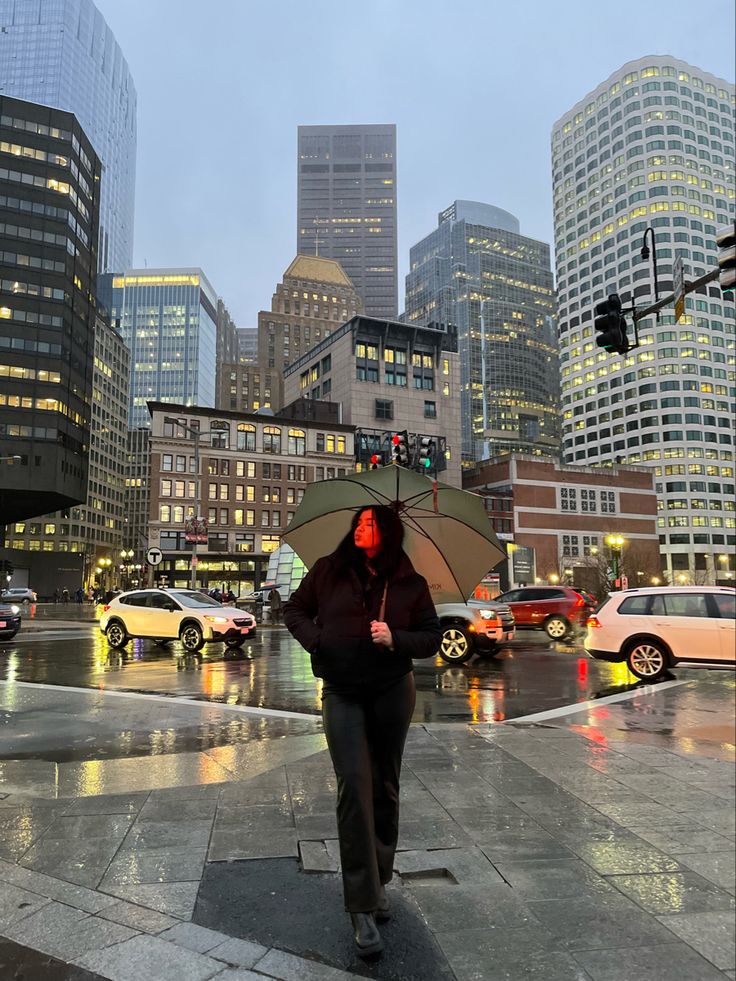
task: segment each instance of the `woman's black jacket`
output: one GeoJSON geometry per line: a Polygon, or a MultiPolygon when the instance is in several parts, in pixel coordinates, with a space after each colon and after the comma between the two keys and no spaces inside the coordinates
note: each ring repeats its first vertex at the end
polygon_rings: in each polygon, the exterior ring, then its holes
{"type": "Polygon", "coordinates": [[[441,639],[441,631],[426,580],[415,571],[405,554],[397,571],[389,577],[384,618],[392,633],[394,650],[371,642],[370,621],[378,619],[385,579],[377,575],[365,586],[355,571],[339,566],[333,554],[317,561],[283,609],[284,623],[293,635],[311,655],[312,669],[315,675],[334,685],[363,687],[388,683],[412,671],[412,659],[431,657],[437,653],[441,639]]]}

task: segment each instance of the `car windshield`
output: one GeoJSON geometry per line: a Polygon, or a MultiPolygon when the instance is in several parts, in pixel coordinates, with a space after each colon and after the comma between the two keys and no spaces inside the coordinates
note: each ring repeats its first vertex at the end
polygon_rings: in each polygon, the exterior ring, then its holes
{"type": "Polygon", "coordinates": [[[209,607],[221,608],[221,604],[207,595],[194,591],[189,592],[179,592],[172,594],[183,606],[191,608],[211,608],[209,607]]]}

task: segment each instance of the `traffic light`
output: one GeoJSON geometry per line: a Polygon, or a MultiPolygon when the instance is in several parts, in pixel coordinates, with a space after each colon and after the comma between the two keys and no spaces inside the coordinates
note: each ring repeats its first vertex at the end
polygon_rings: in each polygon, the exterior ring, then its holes
{"type": "Polygon", "coordinates": [[[736,222],[718,229],[716,233],[716,241],[719,247],[718,263],[719,267],[719,285],[724,292],[736,289],[736,222]]]}
{"type": "Polygon", "coordinates": [[[370,458],[371,469],[377,469],[381,465],[382,461],[382,457],[378,454],[374,454],[370,458]]]}
{"type": "Polygon", "coordinates": [[[435,451],[435,444],[433,439],[423,435],[419,440],[419,445],[418,464],[420,470],[430,470],[434,463],[435,451]]]}
{"type": "Polygon", "coordinates": [[[596,331],[599,335],[596,341],[597,345],[609,352],[628,353],[630,346],[628,341],[626,320],[622,312],[621,300],[617,294],[610,294],[604,302],[596,305],[594,326],[596,331]]]}
{"type": "Polygon", "coordinates": [[[393,458],[395,463],[402,466],[409,466],[409,458],[408,435],[407,431],[403,431],[392,436],[393,454],[393,458]]]}

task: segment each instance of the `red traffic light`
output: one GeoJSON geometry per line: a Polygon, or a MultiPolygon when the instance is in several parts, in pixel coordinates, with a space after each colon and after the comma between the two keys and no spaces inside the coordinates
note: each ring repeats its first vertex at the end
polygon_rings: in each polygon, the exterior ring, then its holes
{"type": "Polygon", "coordinates": [[[379,455],[375,454],[373,454],[370,459],[371,464],[376,466],[380,463],[381,459],[379,455]]]}
{"type": "Polygon", "coordinates": [[[394,434],[392,437],[392,443],[395,447],[396,446],[400,443],[402,437],[398,434],[394,434]]]}

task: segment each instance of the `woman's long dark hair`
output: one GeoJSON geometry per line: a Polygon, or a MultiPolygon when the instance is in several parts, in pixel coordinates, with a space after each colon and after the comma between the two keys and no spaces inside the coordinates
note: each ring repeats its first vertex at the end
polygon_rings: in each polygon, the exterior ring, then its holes
{"type": "Polygon", "coordinates": [[[356,546],[354,540],[354,533],[362,514],[367,511],[373,511],[381,537],[381,549],[371,560],[372,567],[379,575],[390,576],[398,569],[404,554],[403,549],[404,525],[393,508],[383,505],[369,505],[358,510],[353,516],[350,529],[333,553],[339,565],[345,568],[352,568],[359,572],[365,568],[365,552],[356,546]]]}

